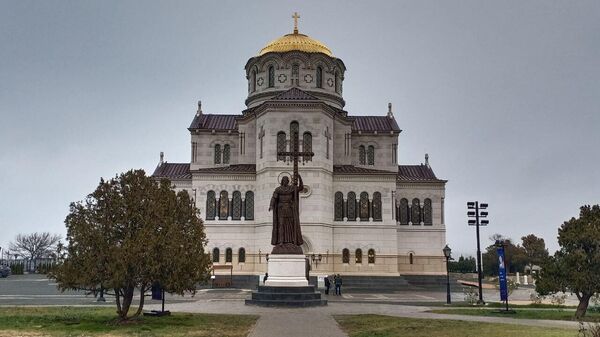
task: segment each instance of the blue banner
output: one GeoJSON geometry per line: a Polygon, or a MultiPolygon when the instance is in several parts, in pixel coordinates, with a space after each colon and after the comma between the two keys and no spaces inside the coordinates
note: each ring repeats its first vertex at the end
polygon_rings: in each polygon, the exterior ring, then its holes
{"type": "Polygon", "coordinates": [[[500,293],[500,297],[501,301],[508,301],[507,276],[505,262],[505,256],[504,247],[498,247],[497,250],[498,259],[499,267],[499,279],[500,293]]]}

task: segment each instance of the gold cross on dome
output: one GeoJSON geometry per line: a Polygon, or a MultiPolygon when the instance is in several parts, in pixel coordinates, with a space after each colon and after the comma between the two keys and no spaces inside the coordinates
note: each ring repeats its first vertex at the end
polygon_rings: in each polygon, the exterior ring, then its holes
{"type": "Polygon", "coordinates": [[[294,34],[298,34],[298,18],[300,18],[300,17],[297,12],[294,12],[294,15],[292,17],[294,20],[294,34]]]}

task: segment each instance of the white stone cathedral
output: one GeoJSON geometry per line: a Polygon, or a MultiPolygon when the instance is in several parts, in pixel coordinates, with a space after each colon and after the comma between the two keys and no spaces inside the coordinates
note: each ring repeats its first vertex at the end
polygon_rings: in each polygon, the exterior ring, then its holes
{"type": "Polygon", "coordinates": [[[377,116],[356,115],[344,110],[343,85],[346,67],[323,43],[298,32],[297,25],[294,31],[271,42],[247,61],[245,68],[248,85],[247,109],[238,114],[209,114],[202,112],[201,103],[188,129],[191,136],[191,163],[166,163],[162,156],[153,177],[170,179],[177,189],[186,189],[194,199],[204,221],[210,251],[214,265],[231,265],[234,275],[261,275],[267,270],[267,254],[271,252],[272,213],[268,211],[270,199],[282,176],[292,172],[290,158],[278,156],[277,152],[290,150],[290,137],[295,131],[299,136],[300,150],[315,152],[313,158],[302,158],[298,169],[306,187],[300,196],[300,218],[304,241],[303,249],[312,265],[312,275],[337,274],[363,276],[437,275],[446,272],[442,250],[445,244],[444,201],[446,180],[437,179],[426,157],[424,165],[398,165],[400,129],[389,104],[387,113],[377,116]]]}

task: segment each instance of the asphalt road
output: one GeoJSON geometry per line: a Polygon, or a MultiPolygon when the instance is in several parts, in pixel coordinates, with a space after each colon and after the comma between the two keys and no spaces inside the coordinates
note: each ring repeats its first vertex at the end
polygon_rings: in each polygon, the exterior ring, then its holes
{"type": "MultiPolygon", "coordinates": [[[[82,291],[59,291],[56,284],[44,275],[32,274],[25,275],[13,275],[6,278],[0,278],[0,306],[29,305],[114,305],[114,297],[105,294],[106,302],[97,302],[95,297],[82,291]]],[[[398,304],[425,304],[437,302],[446,303],[446,291],[438,290],[413,290],[408,291],[356,293],[352,292],[348,293],[343,292],[343,296],[335,296],[331,294],[325,297],[331,302],[398,304]]],[[[201,300],[216,301],[240,300],[250,297],[250,290],[228,289],[204,289],[198,291],[196,295],[181,296],[166,294],[166,303],[174,303],[191,302],[201,300]]],[[[533,287],[521,287],[512,294],[510,299],[511,303],[523,304],[529,302],[529,296],[533,291],[533,287]]],[[[499,298],[498,292],[492,288],[484,291],[484,300],[498,302],[499,298]]],[[[453,302],[462,302],[465,296],[462,289],[457,286],[453,288],[452,296],[453,302]]],[[[577,304],[577,299],[573,296],[568,296],[566,304],[573,305],[577,304]]],[[[146,304],[160,304],[160,301],[154,301],[146,296],[146,304]]],[[[139,292],[135,297],[139,299],[139,292]]]]}

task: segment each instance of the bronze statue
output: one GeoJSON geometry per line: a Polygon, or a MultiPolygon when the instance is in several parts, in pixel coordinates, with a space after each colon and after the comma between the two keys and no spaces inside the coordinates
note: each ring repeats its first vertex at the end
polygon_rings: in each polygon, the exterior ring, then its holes
{"type": "Polygon", "coordinates": [[[289,179],[286,175],[281,180],[281,185],[275,189],[270,204],[269,211],[273,211],[273,225],[271,243],[274,247],[271,254],[303,254],[301,246],[303,242],[299,217],[299,211],[298,206],[299,194],[304,188],[302,179],[298,174],[298,184],[290,184],[289,179]]]}

